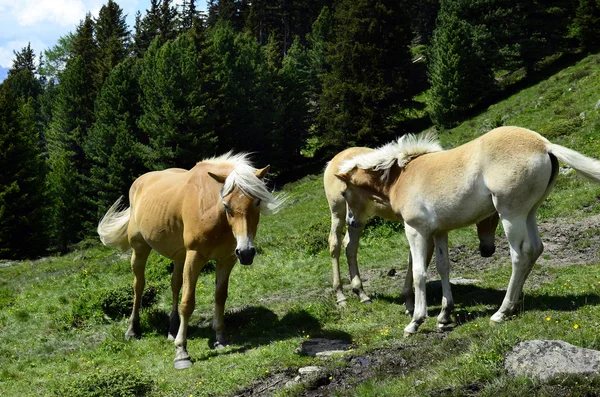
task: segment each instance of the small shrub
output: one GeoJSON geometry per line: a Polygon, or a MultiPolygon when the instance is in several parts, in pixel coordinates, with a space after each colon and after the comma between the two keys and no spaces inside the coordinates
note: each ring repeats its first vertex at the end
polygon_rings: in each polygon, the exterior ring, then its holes
{"type": "MultiPolygon", "coordinates": [[[[130,315],[133,305],[133,287],[114,287],[116,288],[106,289],[100,292],[96,297],[103,313],[112,318],[118,318],[130,315]]],[[[142,296],[142,307],[150,307],[157,302],[157,288],[153,286],[146,286],[142,296]]]]}
{"type": "Polygon", "coordinates": [[[315,255],[321,251],[327,249],[328,245],[328,238],[330,227],[328,223],[324,221],[318,221],[318,222],[311,224],[308,228],[302,235],[300,239],[300,245],[306,250],[307,254],[311,255],[315,255]]]}
{"type": "Polygon", "coordinates": [[[404,226],[402,222],[392,221],[388,220],[378,217],[371,217],[367,222],[364,229],[363,233],[363,237],[367,238],[382,237],[390,237],[403,232],[404,226]]]}
{"type": "Polygon", "coordinates": [[[125,397],[134,396],[139,397],[146,396],[151,390],[153,385],[151,380],[142,374],[123,369],[115,369],[108,372],[95,373],[78,378],[65,385],[61,385],[58,389],[54,391],[54,395],[68,397],[125,397]]]}
{"type": "Polygon", "coordinates": [[[0,289],[0,310],[12,306],[14,303],[16,298],[13,291],[6,289],[2,288],[4,289],[0,289]]]}
{"type": "Polygon", "coordinates": [[[552,123],[547,127],[540,131],[546,138],[551,139],[567,135],[572,135],[577,130],[583,126],[584,121],[581,117],[577,116],[566,119],[561,119],[557,121],[552,123]]]}

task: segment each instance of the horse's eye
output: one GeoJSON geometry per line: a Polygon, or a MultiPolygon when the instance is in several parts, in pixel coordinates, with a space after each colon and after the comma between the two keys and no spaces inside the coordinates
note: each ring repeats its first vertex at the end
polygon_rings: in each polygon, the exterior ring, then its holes
{"type": "Polygon", "coordinates": [[[256,199],[254,202],[254,204],[256,207],[260,206],[261,202],[261,199],[256,199]]]}
{"type": "Polygon", "coordinates": [[[223,205],[227,214],[230,216],[233,216],[233,210],[232,212],[231,208],[227,202],[223,202],[223,205]]]}

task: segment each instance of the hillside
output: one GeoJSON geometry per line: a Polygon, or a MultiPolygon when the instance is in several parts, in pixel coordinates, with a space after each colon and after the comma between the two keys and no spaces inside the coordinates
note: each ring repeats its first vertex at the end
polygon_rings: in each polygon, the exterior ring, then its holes
{"type": "MultiPolygon", "coordinates": [[[[477,279],[475,284],[454,286],[456,326],[451,332],[437,333],[435,318],[430,318],[415,337],[403,338],[403,329],[408,322],[400,294],[409,250],[400,225],[372,220],[361,241],[358,259],[366,290],[374,300],[371,305],[360,304],[352,295],[345,310],[336,308],[331,286],[331,267],[327,244],[330,217],[322,187],[322,175],[306,177],[282,188],[289,196],[284,209],[275,216],[262,218],[256,242],[259,253],[251,267],[235,266],[231,277],[225,319],[231,345],[223,350],[213,350],[214,333],[211,329],[215,278],[210,269],[199,276],[196,308],[190,323],[188,349],[195,365],[184,373],[173,369],[174,344],[165,337],[170,305],[169,262],[153,254],[146,270],[147,290],[142,317],[143,339],[127,342],[123,340],[130,308],[132,276],[128,256],[90,242],[80,243],[80,249],[68,255],[21,262],[0,262],[0,393],[4,396],[89,396],[146,395],[150,396],[313,395],[434,395],[439,396],[462,395],[534,394],[539,395],[596,394],[600,379],[591,377],[542,382],[506,376],[502,366],[504,354],[520,341],[539,338],[560,339],[581,347],[600,349],[600,258],[600,186],[590,184],[563,168],[556,187],[539,212],[546,250],[525,285],[525,297],[521,312],[501,326],[489,327],[489,318],[501,302],[510,274],[510,258],[501,230],[497,231],[498,251],[488,260],[478,257],[474,227],[450,233],[451,277],[477,279]],[[352,343],[352,351],[344,356],[325,359],[302,356],[295,352],[302,342],[319,337],[342,339],[352,343]],[[299,366],[320,365],[325,374],[311,382],[284,388],[285,383],[296,376],[299,366]]],[[[517,125],[535,130],[555,142],[600,159],[600,94],[600,55],[595,54],[516,94],[457,127],[439,134],[444,147],[455,147],[499,125],[517,125]]],[[[440,308],[441,291],[432,268],[428,291],[429,317],[435,317],[440,308]]]]}

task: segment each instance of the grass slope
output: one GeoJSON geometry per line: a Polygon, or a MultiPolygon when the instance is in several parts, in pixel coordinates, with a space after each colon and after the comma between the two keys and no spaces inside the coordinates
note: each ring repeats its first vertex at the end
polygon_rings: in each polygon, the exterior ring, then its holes
{"type": "MultiPolygon", "coordinates": [[[[127,256],[96,245],[62,257],[0,264],[0,396],[116,396],[135,395],[202,396],[231,395],[259,380],[306,365],[319,365],[343,369],[347,362],[337,357],[327,361],[301,356],[294,352],[303,340],[321,336],[352,340],[355,355],[390,346],[400,348],[410,366],[404,376],[380,375],[335,394],[368,396],[385,395],[516,395],[597,394],[597,378],[576,378],[545,383],[508,377],[502,370],[503,355],[519,341],[538,338],[561,339],[582,347],[600,349],[600,270],[597,265],[534,269],[547,275],[545,283],[526,283],[524,311],[502,325],[490,328],[487,321],[500,303],[510,275],[510,258],[504,258],[498,267],[452,270],[452,276],[475,277],[483,281],[475,286],[455,288],[457,326],[451,333],[437,334],[434,319],[427,320],[418,336],[402,338],[403,327],[409,322],[399,296],[409,248],[398,225],[373,221],[366,232],[358,255],[367,290],[374,298],[372,305],[362,305],[352,298],[344,311],[336,308],[331,288],[330,256],[326,253],[329,216],[320,176],[311,176],[284,187],[290,198],[281,214],[262,218],[257,241],[260,253],[251,267],[237,265],[232,272],[225,324],[232,344],[223,351],[211,350],[214,334],[211,328],[215,273],[202,272],[198,285],[196,309],[190,323],[188,349],[196,364],[184,373],[172,369],[175,348],[165,337],[170,301],[168,261],[153,255],[147,269],[147,290],[142,317],[143,339],[127,342],[123,340],[130,308],[132,278],[127,256]],[[389,269],[398,269],[398,277],[387,277],[389,269]]],[[[469,140],[498,125],[518,125],[536,130],[555,142],[599,158],[600,154],[600,110],[594,110],[600,84],[600,56],[592,55],[543,82],[490,107],[488,111],[439,136],[447,148],[469,140]]],[[[539,212],[543,220],[565,217],[576,219],[600,212],[600,189],[566,172],[539,212]]],[[[451,233],[450,246],[465,246],[470,255],[476,255],[477,242],[473,227],[451,233]]],[[[440,289],[428,288],[429,315],[435,317],[440,306],[440,289]]],[[[303,395],[304,385],[276,391],[277,395],[303,395]]]]}

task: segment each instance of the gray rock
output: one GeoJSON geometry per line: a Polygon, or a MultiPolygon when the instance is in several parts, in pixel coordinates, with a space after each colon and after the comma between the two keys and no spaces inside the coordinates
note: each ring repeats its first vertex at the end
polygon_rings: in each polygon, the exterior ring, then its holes
{"type": "Polygon", "coordinates": [[[504,365],[509,374],[517,376],[525,376],[545,380],[559,374],[577,374],[581,375],[592,374],[598,374],[600,370],[600,351],[589,349],[581,348],[559,340],[534,340],[532,341],[522,342],[515,346],[512,351],[507,354],[504,365]]]}
{"type": "Polygon", "coordinates": [[[321,367],[315,366],[306,366],[308,367],[303,367],[298,370],[301,376],[306,376],[314,374],[321,372],[321,367]]]}
{"type": "Polygon", "coordinates": [[[321,338],[316,338],[304,341],[298,350],[299,353],[310,356],[330,356],[337,353],[342,353],[346,351],[350,348],[350,343],[346,341],[340,340],[321,338]]]}
{"type": "Polygon", "coordinates": [[[594,110],[596,110],[600,109],[600,101],[599,99],[594,108],[594,110]]]}

